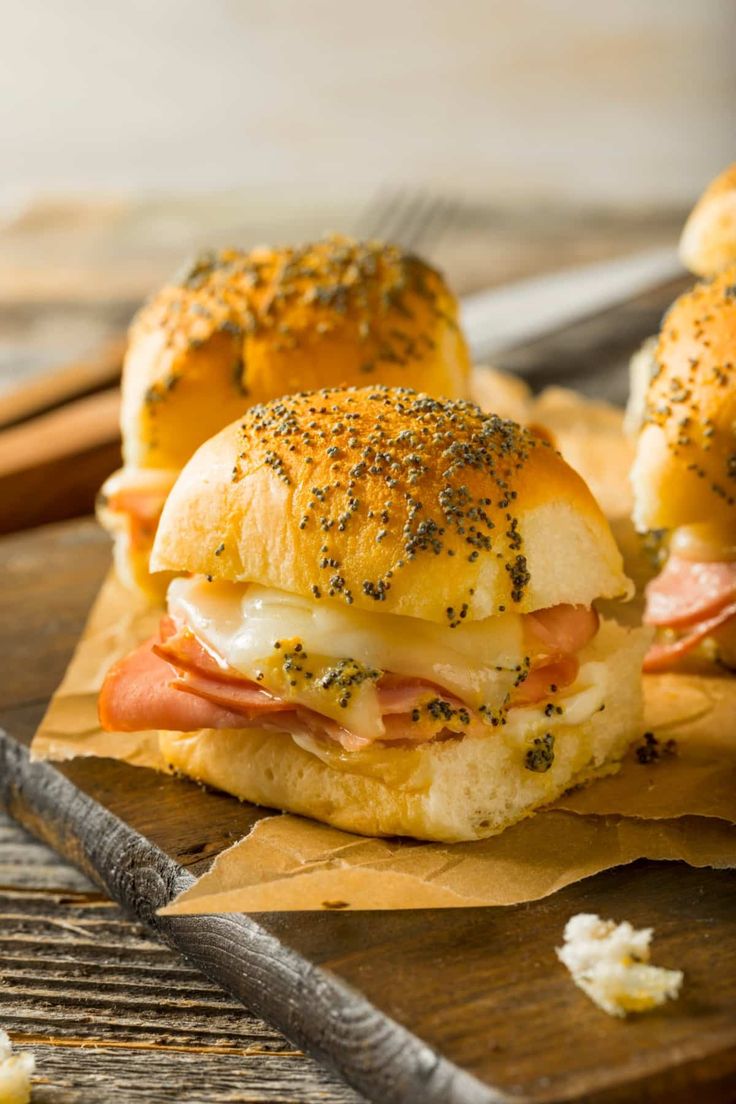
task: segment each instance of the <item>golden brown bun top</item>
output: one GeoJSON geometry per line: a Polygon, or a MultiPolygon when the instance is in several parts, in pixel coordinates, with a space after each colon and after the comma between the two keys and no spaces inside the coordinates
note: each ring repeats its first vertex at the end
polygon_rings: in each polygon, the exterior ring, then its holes
{"type": "Polygon", "coordinates": [[[473,403],[436,399],[410,390],[374,387],[298,394],[254,408],[201,447],[183,471],[165,505],[152,558],[152,569],[198,573],[229,581],[249,581],[308,596],[345,601],[365,609],[405,614],[447,624],[505,612],[523,612],[564,602],[588,604],[597,597],[620,595],[628,590],[620,556],[603,515],[583,481],[549,445],[513,422],[483,413],[473,403]]]}
{"type": "Polygon", "coordinates": [[[123,378],[123,430],[125,463],[137,467],[181,467],[197,446],[252,405],[300,390],[372,383],[418,387],[430,394],[466,397],[469,377],[469,354],[457,321],[457,302],[439,273],[419,258],[390,245],[335,236],[297,248],[257,249],[247,253],[232,249],[203,254],[176,282],[166,286],[140,311],[133,324],[123,378]]]}
{"type": "Polygon", "coordinates": [[[736,264],[712,280],[701,282],[677,299],[664,318],[655,354],[656,369],[647,393],[644,419],[633,476],[638,512],[637,523],[642,528],[667,528],[700,520],[735,520],[736,492],[736,264]]]}
{"type": "Polygon", "coordinates": [[[736,162],[722,172],[708,187],[692,211],[684,227],[680,241],[680,256],[684,265],[699,276],[714,276],[736,260],[736,162]]]}

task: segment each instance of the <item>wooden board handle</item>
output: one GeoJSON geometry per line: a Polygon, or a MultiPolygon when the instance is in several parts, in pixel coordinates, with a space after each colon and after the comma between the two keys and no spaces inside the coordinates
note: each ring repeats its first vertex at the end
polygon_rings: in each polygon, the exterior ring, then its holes
{"type": "Polygon", "coordinates": [[[0,429],[12,426],[51,410],[73,400],[111,386],[119,380],[127,340],[122,334],[104,343],[91,357],[62,366],[40,376],[35,377],[3,396],[0,405],[0,429]]]}
{"type": "Polygon", "coordinates": [[[120,394],[118,388],[110,388],[31,419],[0,433],[0,533],[7,533],[52,521],[79,516],[92,511],[96,493],[103,480],[121,463],[119,419],[120,394]]]}

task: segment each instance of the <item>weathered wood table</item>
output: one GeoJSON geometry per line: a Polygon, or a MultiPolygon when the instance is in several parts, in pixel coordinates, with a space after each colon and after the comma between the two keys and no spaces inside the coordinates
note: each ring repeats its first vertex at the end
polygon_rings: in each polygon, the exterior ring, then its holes
{"type": "Polygon", "coordinates": [[[298,1102],[306,1104],[352,1104],[360,1099],[357,1094],[299,1050],[161,945],[148,939],[145,932],[78,872],[0,812],[0,1023],[19,1049],[30,1047],[38,1059],[33,1104],[104,1104],[108,1101],[184,1102],[298,1102]]]}

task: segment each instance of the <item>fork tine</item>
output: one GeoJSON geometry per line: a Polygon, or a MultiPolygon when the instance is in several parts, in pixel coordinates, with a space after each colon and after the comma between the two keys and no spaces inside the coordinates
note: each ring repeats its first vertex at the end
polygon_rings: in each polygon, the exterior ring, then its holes
{"type": "Polygon", "coordinates": [[[407,202],[409,197],[404,189],[390,189],[379,194],[371,209],[367,213],[365,224],[367,237],[376,238],[383,240],[394,240],[404,221],[407,202]]]}
{"type": "Polygon", "coordinates": [[[424,229],[431,215],[435,200],[432,196],[425,193],[417,193],[407,196],[403,221],[399,230],[396,234],[396,238],[400,245],[408,249],[416,249],[423,238],[424,229]]]}
{"type": "Polygon", "coordinates": [[[424,226],[423,239],[423,246],[428,249],[433,247],[455,220],[457,215],[461,208],[459,203],[444,196],[437,196],[434,207],[424,226]]]}
{"type": "Polygon", "coordinates": [[[415,250],[422,246],[427,247],[439,237],[454,216],[457,205],[444,197],[426,192],[412,192],[402,187],[378,193],[358,223],[359,236],[396,242],[404,248],[415,250]]]}
{"type": "Polygon", "coordinates": [[[416,197],[413,211],[408,220],[402,245],[416,251],[420,244],[426,248],[434,238],[447,206],[446,201],[437,195],[424,194],[424,197],[416,197]]]}
{"type": "Polygon", "coordinates": [[[386,226],[390,223],[397,193],[395,191],[382,189],[375,194],[366,208],[357,221],[356,231],[360,237],[367,239],[382,239],[385,235],[386,226]]]}

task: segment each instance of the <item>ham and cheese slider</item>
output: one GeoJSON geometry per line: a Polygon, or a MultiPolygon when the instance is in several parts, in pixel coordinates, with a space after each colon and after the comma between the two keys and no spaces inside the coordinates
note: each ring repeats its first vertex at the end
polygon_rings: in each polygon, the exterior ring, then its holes
{"type": "Polygon", "coordinates": [[[612,770],[641,724],[640,671],[646,633],[599,619],[592,603],[631,592],[607,522],[585,484],[548,443],[469,402],[440,400],[407,389],[373,388],[310,392],[255,407],[200,448],[181,474],[164,507],[152,558],[153,569],[176,573],[158,637],[110,670],[100,697],[100,716],[107,730],[157,729],[166,761],[184,774],[256,803],[307,815],[354,832],[453,841],[493,835],[576,784],[612,770]]]}
{"type": "Polygon", "coordinates": [[[708,187],[693,209],[684,227],[679,244],[680,257],[685,267],[697,275],[707,277],[716,275],[728,266],[736,263],[736,162],[723,171],[708,187]]]}
{"type": "Polygon", "coordinates": [[[300,248],[258,249],[248,252],[229,250],[203,255],[177,281],[162,288],[134,319],[122,379],[122,429],[124,465],[102,488],[97,515],[114,537],[117,572],[125,584],[162,599],[166,580],[149,574],[150,553],[162,506],[180,470],[198,446],[254,404],[304,389],[372,383],[417,387],[435,396],[466,397],[469,372],[468,350],[457,323],[457,302],[438,273],[420,259],[378,242],[362,243],[336,236],[300,248]]]}
{"type": "Polygon", "coordinates": [[[715,661],[729,668],[736,668],[736,266],[732,266],[711,281],[699,283],[676,301],[664,319],[655,354],[656,373],[647,390],[644,418],[632,472],[635,526],[642,532],[653,533],[660,543],[662,570],[647,587],[645,621],[659,631],[645,662],[645,670],[661,670],[694,660],[715,661]]]}
{"type": "MultiPolygon", "coordinates": [[[[736,162],[722,172],[708,187],[696,204],[688,218],[682,232],[679,244],[679,255],[684,267],[698,276],[713,277],[736,262],[736,162]]],[[[650,383],[657,371],[656,355],[658,340],[656,335],[646,339],[630,361],[630,390],[624,429],[634,436],[641,428],[646,404],[646,394],[650,383]]]]}

